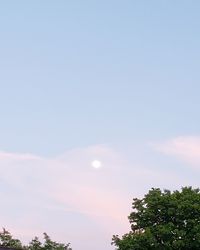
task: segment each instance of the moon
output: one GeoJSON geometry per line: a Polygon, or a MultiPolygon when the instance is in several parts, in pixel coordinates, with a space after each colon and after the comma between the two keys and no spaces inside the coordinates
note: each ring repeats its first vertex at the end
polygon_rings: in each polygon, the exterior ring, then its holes
{"type": "Polygon", "coordinates": [[[94,160],[94,162],[93,160],[91,164],[93,168],[98,169],[102,167],[102,165],[101,161],[98,160],[94,160]]]}

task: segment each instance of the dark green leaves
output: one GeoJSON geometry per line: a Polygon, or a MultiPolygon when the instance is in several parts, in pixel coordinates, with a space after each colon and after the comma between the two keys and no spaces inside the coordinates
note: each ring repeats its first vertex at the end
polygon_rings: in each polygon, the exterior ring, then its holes
{"type": "Polygon", "coordinates": [[[152,189],[145,195],[143,199],[134,199],[132,206],[133,210],[129,217],[130,225],[131,223],[131,231],[120,238],[114,235],[112,244],[116,246],[118,250],[146,250],[144,249],[153,250],[158,250],[162,249],[169,250],[173,249],[182,250],[195,250],[200,249],[200,194],[199,189],[193,189],[190,187],[186,187],[179,191],[170,192],[169,190],[162,191],[159,189],[152,189]]]}
{"type": "Polygon", "coordinates": [[[40,242],[38,237],[35,237],[28,245],[24,246],[22,246],[22,243],[17,239],[13,239],[12,235],[7,231],[4,229],[3,228],[3,232],[0,233],[0,246],[14,248],[12,249],[27,250],[72,250],[68,244],[57,243],[57,242],[51,240],[49,236],[45,233],[44,234],[44,243],[40,242]]]}

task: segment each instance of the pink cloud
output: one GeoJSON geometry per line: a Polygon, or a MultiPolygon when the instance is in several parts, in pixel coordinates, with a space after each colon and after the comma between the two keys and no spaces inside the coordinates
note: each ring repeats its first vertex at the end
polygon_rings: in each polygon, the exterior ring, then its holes
{"type": "MultiPolygon", "coordinates": [[[[41,235],[43,231],[47,231],[59,240],[66,240],[66,238],[72,241],[74,249],[84,249],[82,241],[77,239],[77,232],[78,228],[82,228],[81,233],[83,240],[92,235],[97,238],[96,231],[99,230],[98,238],[99,238],[98,248],[95,250],[105,249],[105,245],[101,245],[101,242],[106,242],[108,249],[114,249],[109,245],[113,234],[126,232],[128,229],[128,222],[127,217],[130,211],[132,198],[142,195],[152,186],[169,184],[173,180],[178,181],[178,178],[170,173],[163,176],[163,173],[153,170],[147,166],[140,166],[132,162],[127,162],[127,157],[107,146],[103,145],[96,145],[91,147],[75,149],[68,151],[63,154],[53,158],[44,158],[29,154],[18,154],[14,153],[0,152],[0,184],[6,185],[5,192],[0,193],[2,202],[0,219],[3,226],[8,226],[12,230],[18,234],[24,231],[24,237],[29,237],[32,232],[41,235]],[[102,168],[98,169],[92,168],[91,163],[95,159],[102,161],[102,168]],[[74,223],[62,222],[72,218],[74,223]],[[13,216],[13,211],[17,214],[13,216]],[[78,221],[82,219],[82,223],[78,221]],[[12,207],[12,210],[7,209],[12,207]]],[[[90,250],[95,248],[91,245],[85,245],[85,249],[90,250]]]]}
{"type": "Polygon", "coordinates": [[[200,136],[180,136],[182,137],[177,137],[166,141],[161,143],[154,143],[153,146],[155,149],[167,155],[170,155],[175,157],[182,161],[196,166],[200,164],[200,136]]]}
{"type": "MultiPolygon", "coordinates": [[[[44,158],[29,154],[21,154],[5,152],[0,152],[0,174],[1,178],[7,186],[15,187],[14,190],[22,190],[17,195],[14,191],[1,197],[4,206],[1,210],[2,225],[14,230],[14,233],[18,235],[21,231],[25,230],[24,237],[28,238],[33,230],[37,234],[44,231],[51,232],[52,228],[58,232],[57,238],[62,234],[60,231],[60,223],[55,226],[56,222],[44,221],[45,214],[52,213],[59,219],[61,213],[81,214],[94,222],[92,225],[87,225],[87,232],[82,233],[83,237],[96,231],[98,227],[102,229],[102,237],[109,237],[108,247],[112,236],[115,231],[114,227],[116,224],[123,228],[129,223],[126,219],[131,200],[127,198],[127,194],[120,182],[121,178],[120,168],[125,166],[123,157],[112,149],[104,145],[97,145],[90,147],[72,150],[54,158],[44,158]],[[13,217],[9,210],[5,209],[7,207],[13,207],[16,213],[20,213],[22,203],[25,211],[21,217],[13,217]],[[98,170],[92,169],[91,162],[93,159],[99,159],[102,163],[102,168],[98,170]],[[120,221],[124,218],[124,222],[120,221]]],[[[77,236],[76,228],[69,233],[69,238],[73,241],[77,236]]],[[[61,226],[66,228],[63,232],[68,229],[66,224],[61,226]]],[[[68,225],[70,229],[73,225],[68,225]]]]}
{"type": "Polygon", "coordinates": [[[20,160],[18,161],[24,160],[22,161],[27,160],[37,160],[41,158],[39,157],[31,154],[25,153],[27,154],[15,153],[11,153],[3,151],[0,151],[0,161],[13,161],[20,160]]]}

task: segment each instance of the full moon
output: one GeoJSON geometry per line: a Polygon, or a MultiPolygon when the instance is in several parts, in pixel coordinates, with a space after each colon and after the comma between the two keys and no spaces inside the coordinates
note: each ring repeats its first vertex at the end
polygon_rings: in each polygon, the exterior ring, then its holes
{"type": "Polygon", "coordinates": [[[99,160],[94,160],[94,162],[93,160],[91,164],[93,168],[97,169],[101,168],[102,164],[99,160]]]}

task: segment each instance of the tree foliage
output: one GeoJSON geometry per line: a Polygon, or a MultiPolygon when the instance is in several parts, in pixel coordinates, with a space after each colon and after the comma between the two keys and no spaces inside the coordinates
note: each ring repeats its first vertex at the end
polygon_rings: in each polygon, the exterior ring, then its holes
{"type": "Polygon", "coordinates": [[[5,247],[10,247],[16,249],[20,249],[22,248],[22,244],[21,244],[20,240],[16,239],[14,239],[12,235],[4,228],[3,229],[3,230],[0,234],[0,246],[5,247]]]}
{"type": "Polygon", "coordinates": [[[19,239],[14,239],[10,232],[4,229],[3,230],[0,234],[0,246],[5,247],[9,247],[14,249],[23,250],[71,250],[69,242],[68,244],[58,243],[54,241],[52,241],[50,237],[45,233],[44,234],[44,239],[43,243],[40,241],[38,237],[36,237],[27,245],[23,245],[19,239]]]}
{"type": "Polygon", "coordinates": [[[178,191],[171,192],[168,190],[164,190],[163,192],[159,189],[152,189],[145,195],[143,199],[133,199],[132,208],[133,210],[128,218],[131,225],[131,231],[120,238],[118,235],[113,236],[112,244],[115,244],[117,250],[170,250],[174,249],[181,250],[200,250],[200,190],[189,187],[185,187],[178,191]]]}

